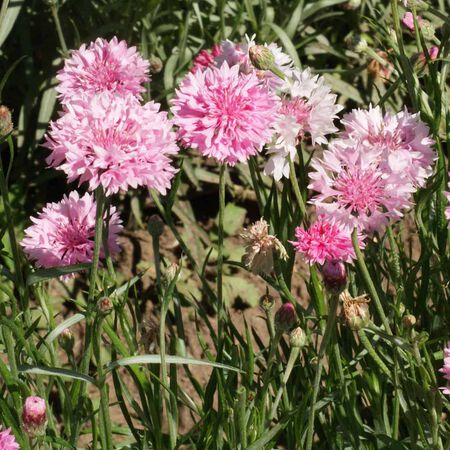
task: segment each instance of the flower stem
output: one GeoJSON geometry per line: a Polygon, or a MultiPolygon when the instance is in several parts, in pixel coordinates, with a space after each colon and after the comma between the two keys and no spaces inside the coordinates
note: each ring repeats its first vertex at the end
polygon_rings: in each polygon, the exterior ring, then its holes
{"type": "Polygon", "coordinates": [[[225,198],[225,171],[226,167],[225,164],[221,164],[220,168],[219,189],[219,206],[218,229],[218,245],[217,268],[217,306],[218,328],[218,337],[219,347],[223,341],[222,337],[223,329],[223,252],[224,230],[224,220],[225,198]]]}
{"type": "Polygon", "coordinates": [[[372,345],[363,329],[361,329],[357,332],[361,342],[369,354],[380,369],[390,380],[392,375],[388,368],[378,355],[372,345]]]}
{"type": "Polygon", "coordinates": [[[388,334],[392,335],[392,333],[387,316],[385,314],[377,291],[372,280],[367,267],[365,263],[364,258],[360,249],[358,240],[357,229],[355,228],[352,233],[352,240],[355,254],[357,258],[357,263],[369,293],[375,304],[375,306],[382,321],[386,331],[388,334]]]}
{"type": "Polygon", "coordinates": [[[290,178],[291,182],[294,192],[301,214],[301,219],[305,225],[308,225],[308,221],[306,213],[306,208],[298,183],[294,163],[291,158],[289,158],[290,174],[290,178]]]}
{"type": "Polygon", "coordinates": [[[330,339],[333,334],[337,315],[337,308],[339,300],[339,295],[331,295],[327,321],[324,336],[320,346],[318,357],[319,360],[316,369],[313,387],[313,393],[310,411],[309,410],[308,425],[308,429],[305,450],[311,450],[312,448],[314,432],[314,424],[316,404],[317,400],[323,366],[324,362],[324,358],[330,339]]]}
{"type": "Polygon", "coordinates": [[[51,6],[51,10],[55,25],[58,37],[64,57],[67,57],[69,54],[68,50],[64,36],[59,18],[58,11],[58,4],[57,6],[54,2],[51,6]]]}

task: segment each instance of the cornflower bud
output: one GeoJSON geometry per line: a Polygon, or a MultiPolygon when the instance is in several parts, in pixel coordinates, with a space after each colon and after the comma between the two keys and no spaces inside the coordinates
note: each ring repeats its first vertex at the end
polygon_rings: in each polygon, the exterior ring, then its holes
{"type": "Polygon", "coordinates": [[[347,11],[354,10],[360,7],[361,3],[361,0],[350,0],[342,4],[342,9],[347,10],[347,11]]]}
{"type": "Polygon", "coordinates": [[[267,289],[265,295],[261,296],[259,302],[260,306],[265,312],[269,312],[273,307],[275,303],[275,299],[269,294],[267,289]]]}
{"type": "Polygon", "coordinates": [[[98,304],[97,304],[99,312],[103,313],[104,314],[108,314],[113,308],[113,304],[112,300],[108,297],[102,297],[98,302],[98,304]]]}
{"type": "Polygon", "coordinates": [[[163,67],[163,64],[160,58],[154,55],[152,55],[149,60],[150,66],[150,73],[155,74],[160,73],[163,67]]]}
{"type": "Polygon", "coordinates": [[[255,68],[262,70],[271,70],[275,63],[275,58],[272,52],[268,47],[261,45],[253,45],[249,50],[249,57],[251,62],[255,68]]]}
{"type": "Polygon", "coordinates": [[[69,328],[65,328],[61,333],[58,338],[59,343],[62,348],[68,353],[70,353],[73,349],[75,340],[73,335],[69,328]]]}
{"type": "Polygon", "coordinates": [[[330,261],[326,260],[322,268],[323,279],[326,289],[331,293],[335,294],[339,294],[345,289],[347,282],[347,273],[345,265],[343,261],[337,260],[330,261]]]}
{"type": "Polygon", "coordinates": [[[349,44],[349,47],[358,53],[362,53],[366,51],[368,48],[368,44],[366,40],[362,37],[358,35],[354,35],[356,36],[353,36],[349,44]]]}
{"type": "Polygon", "coordinates": [[[301,348],[305,346],[306,344],[306,335],[302,328],[300,327],[296,327],[290,332],[289,337],[289,342],[291,347],[296,347],[301,348]]]}
{"type": "Polygon", "coordinates": [[[23,426],[26,433],[30,436],[36,436],[41,435],[45,432],[46,422],[46,404],[45,400],[37,396],[31,396],[26,398],[23,409],[22,418],[23,426]]]}
{"type": "Polygon", "coordinates": [[[277,331],[282,332],[288,331],[297,321],[297,317],[294,306],[290,303],[284,303],[278,310],[275,315],[275,327],[277,331]]]}
{"type": "Polygon", "coordinates": [[[149,218],[148,225],[148,230],[150,234],[151,234],[153,238],[157,238],[162,235],[162,234],[164,230],[164,223],[159,215],[155,214],[149,218]]]}
{"type": "Polygon", "coordinates": [[[408,315],[403,316],[402,321],[405,328],[413,328],[416,323],[416,318],[415,316],[411,314],[406,314],[408,315]]]}
{"type": "Polygon", "coordinates": [[[1,104],[0,109],[0,138],[6,137],[8,135],[12,132],[13,128],[12,118],[10,110],[5,106],[1,104]]]}

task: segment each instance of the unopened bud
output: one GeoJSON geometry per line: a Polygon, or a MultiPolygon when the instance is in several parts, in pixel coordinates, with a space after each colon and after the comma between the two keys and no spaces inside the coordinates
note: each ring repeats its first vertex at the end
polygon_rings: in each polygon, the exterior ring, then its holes
{"type": "Polygon", "coordinates": [[[354,36],[353,36],[349,44],[349,47],[358,53],[362,53],[366,51],[368,47],[368,43],[365,39],[358,35],[354,36]]]}
{"type": "Polygon", "coordinates": [[[175,263],[170,263],[165,270],[164,275],[164,282],[168,285],[173,281],[177,274],[179,269],[179,265],[175,263]]]}
{"type": "Polygon", "coordinates": [[[109,297],[102,297],[98,302],[98,308],[99,312],[106,314],[110,312],[113,308],[113,303],[109,297]]]}
{"type": "Polygon", "coordinates": [[[75,340],[73,334],[70,330],[69,328],[65,328],[61,333],[58,338],[59,343],[62,348],[68,353],[70,353],[73,349],[75,340]]]}
{"type": "Polygon", "coordinates": [[[422,20],[420,24],[420,28],[422,32],[423,37],[428,40],[432,39],[434,37],[435,33],[435,29],[433,25],[427,20],[422,20]]]}
{"type": "Polygon", "coordinates": [[[0,138],[6,137],[8,135],[12,132],[13,128],[12,118],[10,110],[5,106],[1,104],[0,109],[0,138]]]}
{"type": "Polygon", "coordinates": [[[31,396],[26,398],[23,409],[22,417],[23,427],[25,431],[28,435],[33,437],[38,436],[44,434],[46,425],[46,405],[45,400],[37,396],[31,396]]]}
{"type": "Polygon", "coordinates": [[[150,73],[155,74],[160,73],[163,67],[163,64],[160,58],[156,56],[152,55],[149,60],[150,66],[150,73]]]}
{"type": "Polygon", "coordinates": [[[261,297],[260,298],[259,303],[261,307],[265,312],[269,312],[273,307],[275,303],[275,300],[273,296],[272,296],[267,292],[261,297]]]}
{"type": "Polygon", "coordinates": [[[322,268],[323,278],[326,289],[331,293],[335,294],[339,294],[345,289],[347,282],[347,273],[345,263],[339,260],[328,261],[327,259],[324,264],[322,268]]]}
{"type": "Polygon", "coordinates": [[[289,337],[289,342],[291,347],[296,347],[301,348],[305,346],[306,344],[306,335],[302,328],[300,327],[296,327],[290,332],[289,337]]]}
{"type": "Polygon", "coordinates": [[[340,297],[343,303],[343,312],[345,321],[347,325],[352,331],[357,331],[365,327],[369,324],[370,320],[370,314],[368,305],[369,301],[366,295],[364,295],[354,298],[352,298],[348,291],[343,291],[340,297]]]}
{"type": "Polygon", "coordinates": [[[157,238],[162,235],[162,234],[164,230],[164,223],[159,215],[155,214],[150,217],[148,223],[148,230],[150,234],[151,234],[153,238],[157,238]]]}
{"type": "MultiPolygon", "coordinates": [[[[415,70],[420,74],[422,74],[425,70],[427,64],[427,60],[425,55],[423,51],[420,53],[416,54],[411,57],[411,61],[414,66],[415,70]]],[[[433,62],[438,56],[439,52],[439,48],[437,46],[433,46],[428,49],[428,53],[430,61],[431,62],[433,62]]]]}
{"type": "Polygon", "coordinates": [[[256,69],[263,70],[272,70],[275,64],[275,58],[272,52],[268,47],[261,45],[253,45],[249,50],[249,57],[251,62],[256,69]]]}
{"type": "Polygon", "coordinates": [[[347,11],[354,10],[360,7],[361,3],[361,0],[350,0],[342,4],[342,9],[347,10],[347,11]]]}
{"type": "Polygon", "coordinates": [[[402,321],[405,328],[413,328],[416,323],[416,318],[415,316],[411,314],[406,314],[408,315],[403,316],[402,321]]]}
{"type": "Polygon", "coordinates": [[[275,315],[275,326],[278,332],[284,332],[290,330],[297,320],[297,317],[294,306],[290,303],[284,303],[278,310],[275,315]]]}
{"type": "Polygon", "coordinates": [[[374,78],[379,79],[384,82],[388,81],[392,74],[394,68],[392,64],[389,60],[388,53],[381,50],[375,52],[378,57],[377,59],[372,59],[369,63],[367,67],[368,73],[374,78]],[[384,64],[380,63],[384,60],[386,63],[384,64]]]}

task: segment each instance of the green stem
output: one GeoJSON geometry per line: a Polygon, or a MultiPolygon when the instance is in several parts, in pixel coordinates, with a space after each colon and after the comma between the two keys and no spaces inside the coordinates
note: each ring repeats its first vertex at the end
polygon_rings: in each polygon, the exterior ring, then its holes
{"type": "Polygon", "coordinates": [[[58,11],[58,7],[55,3],[51,5],[51,10],[55,25],[58,37],[64,57],[67,57],[69,54],[68,50],[64,36],[59,18],[58,11]]]}
{"type": "Polygon", "coordinates": [[[283,391],[286,386],[295,363],[297,361],[300,351],[300,347],[293,347],[291,350],[288,362],[282,379],[281,384],[274,401],[269,415],[269,422],[271,422],[275,415],[280,401],[283,393],[283,391]]]}
{"type": "Polygon", "coordinates": [[[372,280],[366,265],[361,251],[359,245],[357,229],[355,228],[352,234],[352,240],[354,249],[357,259],[357,264],[359,268],[367,288],[371,297],[375,304],[375,306],[382,321],[386,331],[388,334],[392,335],[392,332],[389,323],[388,319],[385,314],[377,291],[372,280]]]}
{"type": "Polygon", "coordinates": [[[308,219],[306,213],[306,206],[302,196],[300,190],[297,179],[294,162],[289,157],[290,174],[290,178],[296,200],[300,210],[301,215],[301,219],[305,225],[308,225],[308,219]]]}
{"type": "Polygon", "coordinates": [[[363,345],[369,354],[380,369],[390,380],[392,375],[388,368],[378,355],[372,345],[366,334],[363,329],[358,330],[358,335],[363,345]]]}
{"type": "Polygon", "coordinates": [[[324,337],[321,343],[318,356],[319,360],[316,369],[313,387],[313,393],[308,420],[308,429],[305,450],[311,450],[312,448],[314,432],[314,424],[316,404],[319,390],[321,377],[324,361],[324,357],[331,337],[334,331],[337,313],[337,308],[339,300],[339,295],[331,295],[330,302],[324,337]]]}
{"type": "Polygon", "coordinates": [[[225,199],[225,173],[226,165],[222,164],[220,167],[219,190],[219,206],[218,229],[218,245],[217,268],[217,306],[218,328],[218,334],[217,338],[220,346],[222,345],[223,321],[224,317],[223,306],[223,252],[224,230],[224,221],[225,199]]]}

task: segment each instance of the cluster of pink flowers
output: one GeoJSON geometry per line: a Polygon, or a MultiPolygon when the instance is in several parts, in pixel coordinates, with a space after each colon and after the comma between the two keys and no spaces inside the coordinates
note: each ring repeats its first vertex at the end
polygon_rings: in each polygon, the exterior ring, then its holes
{"type": "MultiPolygon", "coordinates": [[[[135,47],[128,47],[127,43],[114,37],[109,41],[100,38],[73,52],[57,75],[59,83],[56,89],[62,105],[62,110],[57,120],[51,123],[44,146],[51,152],[47,159],[48,165],[63,171],[67,176],[69,182],[78,181],[80,185],[86,182],[89,190],[102,187],[107,196],[141,186],[158,190],[162,194],[166,194],[176,170],[172,165],[170,157],[178,152],[172,121],[168,119],[167,113],[160,111],[160,104],[151,101],[142,105],[143,83],[149,81],[149,63],[140,56],[135,47]]],[[[25,236],[22,245],[26,253],[39,266],[45,267],[90,262],[93,254],[96,203],[90,193],[81,197],[75,191],[60,202],[48,204],[25,232],[25,236]]],[[[115,209],[110,208],[108,229],[108,249],[111,256],[118,252],[117,235],[121,228],[121,223],[115,209]]]]}
{"type": "Polygon", "coordinates": [[[21,448],[20,447],[11,431],[11,428],[8,428],[0,432],[0,449],[5,450],[18,450],[21,448]]]}
{"type": "MultiPolygon", "coordinates": [[[[444,364],[442,368],[441,367],[440,372],[444,374],[444,378],[447,380],[450,380],[450,342],[448,342],[446,348],[444,348],[444,364]]],[[[444,394],[449,395],[450,395],[450,387],[446,386],[441,388],[444,394]]]]}

